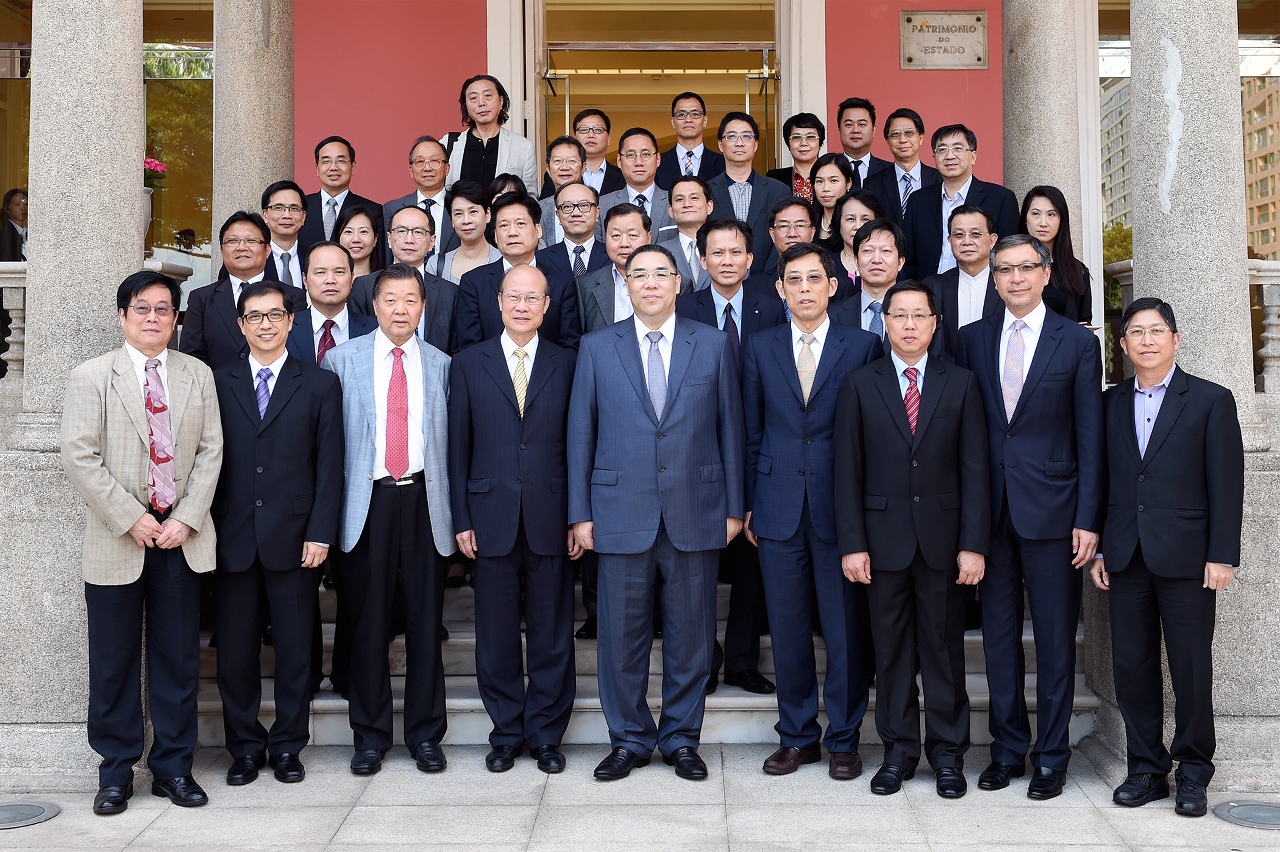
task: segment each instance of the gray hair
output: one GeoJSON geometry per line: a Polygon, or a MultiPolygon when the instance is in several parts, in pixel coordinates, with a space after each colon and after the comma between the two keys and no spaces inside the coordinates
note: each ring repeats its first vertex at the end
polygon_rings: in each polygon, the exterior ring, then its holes
{"type": "Polygon", "coordinates": [[[1000,238],[992,250],[989,262],[991,270],[994,271],[999,253],[1005,250],[1020,246],[1029,245],[1033,247],[1038,257],[1039,266],[1049,268],[1052,263],[1052,256],[1048,248],[1039,239],[1027,234],[1015,234],[1000,238]]]}

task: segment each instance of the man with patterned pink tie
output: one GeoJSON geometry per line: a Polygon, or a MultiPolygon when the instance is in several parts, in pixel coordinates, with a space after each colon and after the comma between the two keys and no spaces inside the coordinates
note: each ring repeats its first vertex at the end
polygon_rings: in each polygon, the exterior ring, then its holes
{"type": "Polygon", "coordinates": [[[223,437],[212,372],[202,361],[166,348],[176,328],[180,289],[176,282],[158,273],[142,271],[125,278],[116,295],[124,346],[80,365],[70,373],[63,409],[62,456],[65,473],[88,506],[82,561],[88,620],[89,679],[88,736],[91,747],[102,756],[94,813],[106,815],[123,813],[133,792],[133,765],[143,756],[144,736],[141,678],[144,607],[147,630],[148,701],[154,737],[147,764],[154,778],[152,793],[185,807],[204,805],[209,799],[190,774],[197,741],[197,694],[199,674],[199,587],[196,574],[214,571],[216,538],[210,512],[222,459],[223,437]]]}

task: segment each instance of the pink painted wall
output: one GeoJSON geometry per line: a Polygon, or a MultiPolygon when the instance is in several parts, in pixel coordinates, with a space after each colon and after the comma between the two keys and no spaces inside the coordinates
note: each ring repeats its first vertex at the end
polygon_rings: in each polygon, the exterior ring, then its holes
{"type": "Polygon", "coordinates": [[[351,186],[356,193],[381,201],[401,196],[413,189],[407,166],[409,147],[417,135],[439,135],[460,129],[459,90],[464,79],[487,70],[486,0],[296,0],[294,11],[295,45],[295,177],[308,193],[319,189],[315,171],[314,145],[333,133],[349,139],[357,151],[357,169],[351,186]]]}
{"type": "Polygon", "coordinates": [[[883,138],[883,119],[896,108],[909,107],[919,112],[925,122],[926,140],[920,159],[933,166],[928,138],[939,125],[965,123],[978,135],[979,151],[975,172],[983,180],[1001,181],[1003,155],[1001,31],[1002,19],[1001,4],[992,0],[922,0],[915,2],[876,0],[827,0],[827,81],[829,150],[839,150],[835,108],[845,97],[864,96],[876,106],[878,122],[872,154],[885,159],[893,159],[883,138]],[[987,70],[904,70],[900,68],[899,12],[903,10],[937,11],[984,9],[989,17],[987,70]]]}

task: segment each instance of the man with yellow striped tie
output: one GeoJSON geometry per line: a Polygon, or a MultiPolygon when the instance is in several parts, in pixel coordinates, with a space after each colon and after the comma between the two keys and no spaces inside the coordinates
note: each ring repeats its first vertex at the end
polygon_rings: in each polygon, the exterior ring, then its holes
{"type": "Polygon", "coordinates": [[[538,330],[550,305],[546,278],[536,267],[521,265],[507,271],[497,294],[504,332],[465,350],[452,360],[448,473],[459,550],[475,560],[476,662],[479,693],[493,724],[486,767],[498,773],[510,769],[527,745],[542,772],[558,773],[566,766],[560,747],[575,697],[573,572],[568,561],[582,555],[567,524],[566,422],[575,365],[574,353],[539,337],[538,330]],[[528,667],[527,690],[521,663],[521,601],[523,587],[528,667]]]}

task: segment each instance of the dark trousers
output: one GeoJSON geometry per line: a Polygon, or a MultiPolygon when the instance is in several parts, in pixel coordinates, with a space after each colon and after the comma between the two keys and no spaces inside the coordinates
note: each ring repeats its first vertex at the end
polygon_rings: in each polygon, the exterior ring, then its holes
{"type": "MultiPolygon", "coordinates": [[[[336,547],[330,547],[329,560],[332,566],[332,584],[336,605],[333,647],[332,647],[329,678],[332,688],[344,697],[349,695],[348,673],[351,655],[352,617],[346,590],[348,568],[344,567],[350,560],[350,555],[342,552],[336,547]]],[[[320,635],[322,629],[318,622],[315,634],[320,635]]]]}
{"type": "Polygon", "coordinates": [[[1204,588],[1202,579],[1167,578],[1150,573],[1139,549],[1125,570],[1110,573],[1110,611],[1113,661],[1117,701],[1126,726],[1129,773],[1168,774],[1175,759],[1179,762],[1179,774],[1194,782],[1208,786],[1214,774],[1213,756],[1216,746],[1212,698],[1212,642],[1216,613],[1216,591],[1204,588]],[[1163,745],[1164,688],[1161,664],[1161,640],[1162,632],[1175,699],[1175,728],[1171,753],[1163,745]]]}
{"type": "Polygon", "coordinates": [[[806,502],[796,531],[790,539],[782,541],[758,537],[761,570],[768,611],[777,682],[779,721],[775,727],[783,747],[805,747],[817,743],[823,734],[818,721],[818,691],[813,631],[813,602],[815,591],[822,624],[827,660],[823,696],[829,722],[824,742],[830,752],[847,753],[858,751],[860,725],[867,709],[870,675],[866,650],[870,634],[865,590],[844,578],[838,546],[817,537],[806,502]]]}
{"type": "Polygon", "coordinates": [[[925,727],[924,750],[931,768],[963,768],[963,758],[970,745],[970,706],[965,684],[964,619],[965,586],[956,585],[960,569],[953,563],[947,571],[930,568],[918,548],[914,560],[904,571],[876,571],[873,564],[871,582],[867,589],[875,647],[877,702],[875,713],[877,730],[885,746],[885,763],[913,769],[918,765],[921,753],[919,698],[916,677],[920,673],[925,695],[925,727]]]}
{"type": "Polygon", "coordinates": [[[439,631],[438,599],[443,595],[445,576],[436,555],[424,484],[418,482],[405,486],[374,486],[363,533],[344,561],[344,594],[348,599],[352,622],[349,680],[350,720],[356,750],[389,750],[393,741],[393,716],[388,653],[393,607],[399,590],[405,621],[406,667],[404,710],[404,741],[411,751],[425,741],[439,742],[446,730],[444,676],[439,631]]]}
{"type": "Polygon", "coordinates": [[[144,729],[141,687],[143,617],[146,623],[149,712],[154,736],[147,763],[155,778],[167,779],[191,774],[192,759],[197,743],[197,696],[199,680],[199,576],[190,570],[181,549],[147,548],[141,578],[129,584],[116,586],[85,584],[88,624],[89,677],[88,744],[103,758],[99,770],[99,786],[128,784],[133,778],[132,766],[143,756],[144,729]]]}
{"type": "Polygon", "coordinates": [[[579,559],[582,584],[582,601],[588,617],[597,617],[598,555],[595,551],[588,551],[579,559]]]}
{"type": "Polygon", "coordinates": [[[715,638],[718,550],[685,552],[675,548],[661,523],[654,544],[640,554],[599,554],[598,663],[601,702],[613,747],[624,746],[638,754],[650,755],[657,746],[665,756],[684,746],[698,748],[705,707],[705,689],[711,673],[712,646],[715,638]],[[656,727],[647,700],[655,597],[661,594],[663,641],[662,710],[656,727]]]}
{"type": "Polygon", "coordinates": [[[760,652],[760,638],[767,630],[767,614],[762,586],[760,563],[757,549],[741,533],[720,552],[721,574],[728,577],[731,588],[723,651],[717,642],[713,659],[713,671],[718,671],[722,660],[726,673],[739,673],[759,668],[760,652]]]}
{"type": "Polygon", "coordinates": [[[1013,527],[1006,503],[991,540],[991,552],[980,588],[983,619],[983,639],[990,703],[991,760],[1020,765],[1029,749],[1033,767],[1066,771],[1070,757],[1069,724],[1073,710],[1077,627],[1079,622],[1082,587],[1082,572],[1073,566],[1071,538],[1040,540],[1022,538],[1013,527]],[[1025,661],[1022,640],[1024,620],[1024,590],[1030,605],[1037,666],[1037,736],[1033,749],[1025,693],[1025,661]]]}
{"type": "Polygon", "coordinates": [[[266,570],[256,558],[248,570],[237,572],[218,570],[215,575],[218,632],[217,679],[222,702],[227,751],[234,757],[253,755],[267,749],[272,754],[299,753],[309,740],[309,710],[311,697],[312,633],[318,596],[319,570],[300,567],[281,571],[266,570]],[[258,614],[265,606],[272,629],[275,662],[274,681],[275,719],[269,733],[258,719],[261,700],[261,629],[258,614]]]}
{"type": "Polygon", "coordinates": [[[570,719],[576,686],[573,634],[573,569],[566,554],[542,557],[529,549],[522,520],[512,552],[500,557],[478,556],[475,563],[476,667],[479,692],[494,726],[489,738],[491,745],[529,746],[560,745],[570,719]],[[527,690],[522,665],[521,630],[522,587],[528,675],[527,690]]]}

